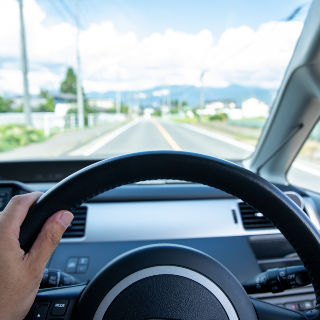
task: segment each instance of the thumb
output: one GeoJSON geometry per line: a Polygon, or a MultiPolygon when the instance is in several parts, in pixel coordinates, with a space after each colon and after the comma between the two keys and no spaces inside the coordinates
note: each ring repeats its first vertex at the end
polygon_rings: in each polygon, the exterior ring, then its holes
{"type": "Polygon", "coordinates": [[[58,245],[61,239],[63,234],[70,224],[73,219],[73,214],[68,211],[58,211],[47,220],[30,250],[28,254],[28,259],[31,263],[35,263],[44,269],[51,256],[58,245]]]}

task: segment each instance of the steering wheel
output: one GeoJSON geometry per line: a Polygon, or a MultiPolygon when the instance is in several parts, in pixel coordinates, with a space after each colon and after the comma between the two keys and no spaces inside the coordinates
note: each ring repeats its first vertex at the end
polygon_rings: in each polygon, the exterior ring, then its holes
{"type": "MultiPolygon", "coordinates": [[[[176,245],[160,244],[136,249],[119,257],[102,269],[88,285],[80,285],[53,289],[39,290],[34,308],[38,308],[44,305],[48,306],[48,319],[67,319],[122,320],[161,319],[180,320],[222,320],[315,319],[320,319],[317,307],[312,311],[305,313],[289,310],[256,300],[250,299],[237,279],[221,264],[207,255],[191,248],[176,245]],[[58,307],[59,318],[49,316],[58,307]]],[[[318,302],[320,302],[320,234],[303,211],[290,200],[276,187],[255,174],[235,164],[212,157],[186,152],[157,151],[131,154],[101,161],[87,167],[67,177],[44,194],[32,208],[22,226],[20,234],[20,245],[27,253],[46,219],[60,209],[73,209],[97,194],[127,184],[146,180],[165,179],[181,180],[199,183],[220,189],[237,197],[253,206],[273,222],[295,249],[309,272],[318,302]]]]}

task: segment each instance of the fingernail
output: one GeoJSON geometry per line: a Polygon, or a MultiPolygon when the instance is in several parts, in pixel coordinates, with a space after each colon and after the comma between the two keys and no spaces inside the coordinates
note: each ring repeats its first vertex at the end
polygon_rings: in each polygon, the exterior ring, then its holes
{"type": "Polygon", "coordinates": [[[72,221],[74,217],[72,213],[68,211],[64,211],[66,212],[62,212],[59,217],[59,221],[65,228],[69,228],[68,227],[72,221]]]}

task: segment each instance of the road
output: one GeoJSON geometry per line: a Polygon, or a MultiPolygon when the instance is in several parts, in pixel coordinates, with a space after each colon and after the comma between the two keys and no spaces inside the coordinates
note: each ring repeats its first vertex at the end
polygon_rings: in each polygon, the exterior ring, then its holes
{"type": "MultiPolygon", "coordinates": [[[[254,149],[253,147],[222,135],[215,133],[196,127],[190,125],[152,118],[153,119],[139,119],[97,139],[69,153],[72,156],[92,156],[96,158],[103,158],[140,151],[155,150],[173,150],[188,151],[211,155],[217,157],[230,160],[247,158],[254,149]]],[[[320,171],[320,167],[297,161],[292,168],[289,175],[289,181],[296,185],[304,187],[311,190],[319,190],[320,171]]]]}
{"type": "Polygon", "coordinates": [[[250,154],[252,148],[241,144],[233,140],[211,133],[211,132],[182,124],[152,118],[148,119],[137,120],[130,124],[120,129],[119,133],[113,132],[112,136],[108,135],[97,140],[72,152],[71,155],[76,156],[93,156],[101,158],[128,153],[151,150],[181,150],[207,154],[226,159],[242,159],[250,154]]]}
{"type": "MultiPolygon", "coordinates": [[[[20,159],[38,159],[78,157],[107,158],[118,155],[141,151],[156,150],[179,150],[188,151],[211,155],[220,158],[233,160],[246,158],[254,151],[253,147],[236,140],[217,133],[186,124],[164,120],[157,118],[149,119],[137,119],[128,123],[123,123],[112,126],[102,126],[78,131],[64,132],[40,143],[35,143],[6,152],[0,152],[0,161],[4,160],[8,161],[20,159]]],[[[291,183],[312,190],[316,190],[320,191],[320,165],[314,162],[308,162],[296,161],[288,176],[291,183]]]]}

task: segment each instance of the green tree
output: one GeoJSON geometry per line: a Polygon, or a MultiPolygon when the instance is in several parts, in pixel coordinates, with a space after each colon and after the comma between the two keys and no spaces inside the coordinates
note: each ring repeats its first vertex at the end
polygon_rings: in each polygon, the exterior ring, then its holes
{"type": "Polygon", "coordinates": [[[12,105],[13,101],[11,99],[7,99],[0,96],[0,113],[7,112],[11,112],[12,110],[12,105]]]}
{"type": "Polygon", "coordinates": [[[124,114],[128,114],[129,112],[129,107],[125,104],[121,104],[120,112],[124,114]]]}
{"type": "Polygon", "coordinates": [[[76,94],[77,90],[76,79],[76,75],[72,67],[68,67],[65,78],[61,84],[60,88],[60,92],[63,93],[69,93],[76,94]]]}
{"type": "Polygon", "coordinates": [[[41,103],[39,107],[35,110],[33,111],[40,112],[54,112],[55,110],[55,106],[53,97],[51,96],[47,90],[43,89],[41,89],[40,92],[40,97],[44,99],[45,99],[45,103],[41,103]]]}
{"type": "MultiPolygon", "coordinates": [[[[68,67],[65,78],[61,84],[60,88],[60,92],[62,93],[66,93],[77,94],[77,86],[76,75],[72,67],[68,67]]],[[[95,113],[99,111],[98,109],[89,105],[88,98],[87,100],[83,87],[82,89],[83,100],[84,106],[84,113],[85,123],[87,126],[88,122],[88,114],[91,113],[95,113]]],[[[77,108],[72,108],[68,110],[68,114],[72,114],[77,113],[77,108]]]]}

